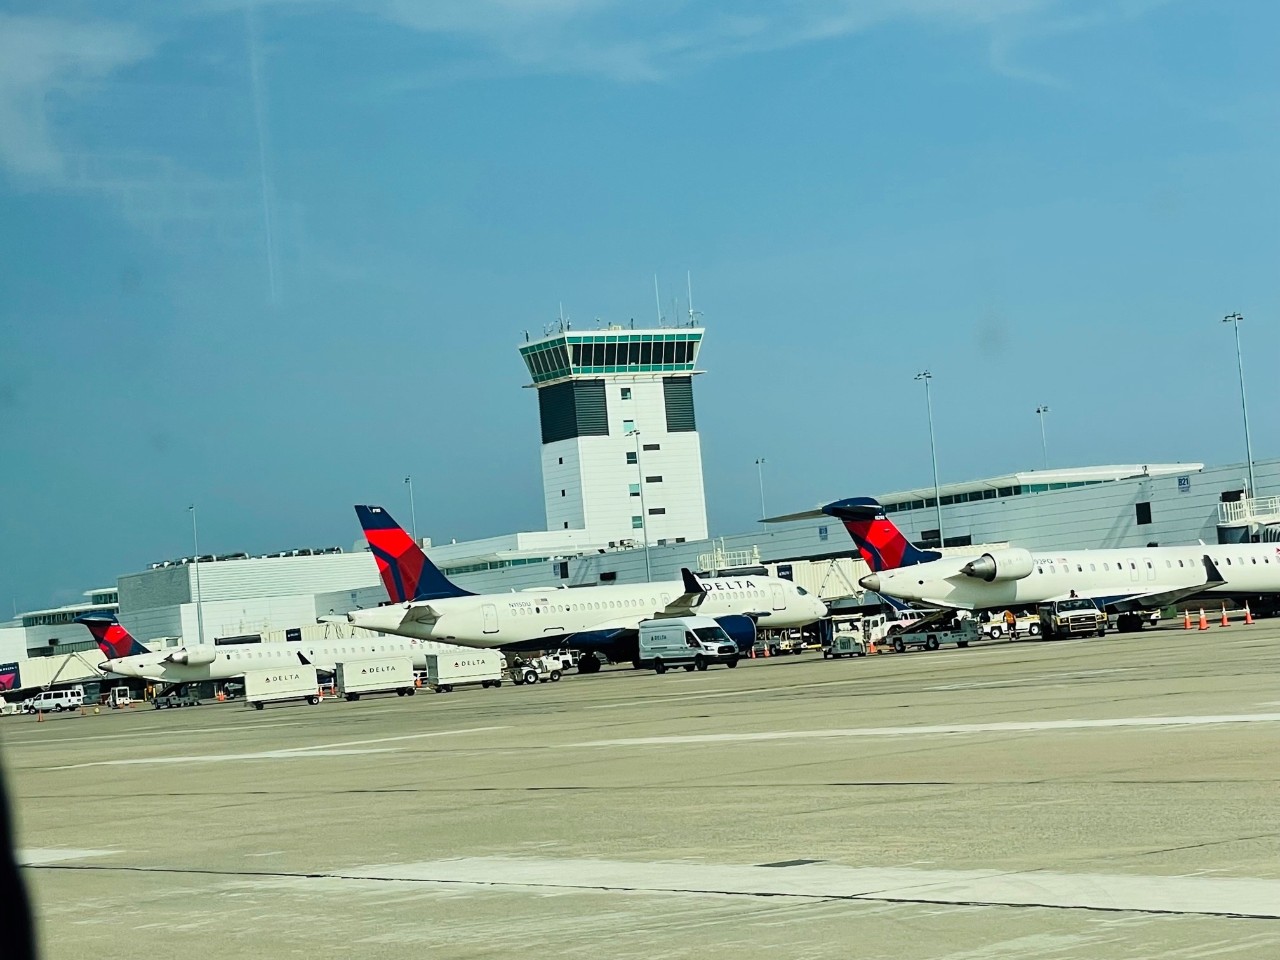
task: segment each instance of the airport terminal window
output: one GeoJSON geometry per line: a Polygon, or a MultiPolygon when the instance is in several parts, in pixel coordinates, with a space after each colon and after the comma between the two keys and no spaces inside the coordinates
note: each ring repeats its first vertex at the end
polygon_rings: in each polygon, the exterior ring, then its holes
{"type": "Polygon", "coordinates": [[[653,443],[651,444],[643,444],[643,450],[647,452],[657,451],[661,449],[661,444],[653,443]]]}
{"type": "Polygon", "coordinates": [[[626,452],[626,463],[629,465],[637,465],[637,454],[634,452],[626,452]]]}
{"type": "Polygon", "coordinates": [[[632,529],[642,529],[644,522],[643,517],[638,515],[632,515],[632,529]]]}
{"type": "Polygon", "coordinates": [[[648,483],[660,483],[664,479],[660,476],[647,476],[644,480],[648,483]]]}
{"type": "Polygon", "coordinates": [[[628,387],[622,387],[620,393],[621,391],[621,400],[628,400],[632,398],[632,389],[628,387]]]}
{"type": "Polygon", "coordinates": [[[622,427],[624,434],[632,432],[635,430],[635,421],[630,419],[624,419],[623,422],[622,427]]]}
{"type": "Polygon", "coordinates": [[[1151,502],[1139,502],[1135,504],[1136,518],[1137,525],[1146,525],[1152,523],[1151,502]]]}
{"type": "Polygon", "coordinates": [[[666,511],[665,508],[658,507],[656,508],[649,508],[648,513],[650,515],[665,515],[666,511]]]}
{"type": "Polygon", "coordinates": [[[629,495],[636,497],[640,496],[640,483],[634,483],[629,485],[629,495]]]}

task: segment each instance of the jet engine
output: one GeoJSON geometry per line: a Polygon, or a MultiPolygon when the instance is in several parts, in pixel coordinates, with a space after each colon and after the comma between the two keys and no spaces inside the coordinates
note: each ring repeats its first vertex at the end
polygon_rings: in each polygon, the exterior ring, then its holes
{"type": "Polygon", "coordinates": [[[1020,548],[1011,548],[983,554],[981,557],[966,564],[961,570],[962,574],[989,582],[1021,579],[1030,575],[1034,567],[1034,559],[1028,550],[1020,548]]]}
{"type": "Polygon", "coordinates": [[[168,658],[173,663],[193,666],[211,664],[216,659],[217,653],[213,646],[199,646],[192,648],[182,648],[173,652],[168,658]]]}

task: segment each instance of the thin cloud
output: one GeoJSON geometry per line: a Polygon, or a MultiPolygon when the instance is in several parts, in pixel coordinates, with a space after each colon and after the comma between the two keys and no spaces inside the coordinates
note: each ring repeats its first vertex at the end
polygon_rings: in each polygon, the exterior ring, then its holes
{"type": "Polygon", "coordinates": [[[82,95],[120,69],[147,59],[154,52],[154,45],[136,26],[99,21],[77,21],[0,14],[0,163],[19,177],[46,181],[59,179],[63,173],[63,156],[48,112],[61,98],[82,95]]]}

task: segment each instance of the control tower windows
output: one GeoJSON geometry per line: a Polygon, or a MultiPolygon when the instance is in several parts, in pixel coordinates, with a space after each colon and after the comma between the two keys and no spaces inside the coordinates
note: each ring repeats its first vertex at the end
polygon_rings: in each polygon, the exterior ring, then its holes
{"type": "Polygon", "coordinates": [[[628,451],[626,454],[626,463],[629,465],[637,465],[637,454],[633,451],[628,451]]]}

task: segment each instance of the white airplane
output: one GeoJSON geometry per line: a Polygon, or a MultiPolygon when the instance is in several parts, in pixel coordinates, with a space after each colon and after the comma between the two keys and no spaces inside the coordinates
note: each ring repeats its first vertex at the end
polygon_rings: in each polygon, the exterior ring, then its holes
{"type": "Polygon", "coordinates": [[[977,610],[1022,607],[1073,596],[1092,599],[1102,608],[1117,615],[1120,631],[1141,630],[1141,612],[1202,596],[1250,600],[1264,611],[1274,610],[1280,599],[1280,543],[1258,543],[1034,552],[1016,546],[980,554],[945,557],[937,551],[917,549],[885,516],[881,505],[872,498],[853,498],[824,505],[820,512],[842,521],[872,572],[859,580],[860,585],[883,596],[939,608],[977,610]]]}
{"type": "Polygon", "coordinates": [[[221,646],[206,644],[152,652],[131,636],[112,613],[89,613],[75,619],[89,629],[107,659],[99,667],[103,672],[179,685],[189,683],[238,677],[251,670],[313,665],[320,671],[334,672],[338,663],[385,657],[402,656],[411,658],[416,669],[426,669],[426,648],[417,640],[398,637],[356,637],[307,643],[299,642],[244,644],[221,646]]]}
{"type": "MultiPolygon", "coordinates": [[[[826,615],[826,605],[791,581],[760,575],[700,579],[682,569],[682,580],[575,588],[547,588],[496,594],[473,594],[453,584],[435,567],[409,535],[379,506],[356,506],[356,510],[392,602],[386,606],[349,612],[348,622],[370,630],[479,648],[499,648],[511,651],[545,649],[561,645],[602,652],[614,662],[636,659],[638,626],[641,620],[689,615],[712,616],[743,650],[754,642],[756,625],[774,629],[806,625],[826,615]]],[[[595,657],[582,657],[579,672],[595,672],[601,666],[595,657]]]]}

